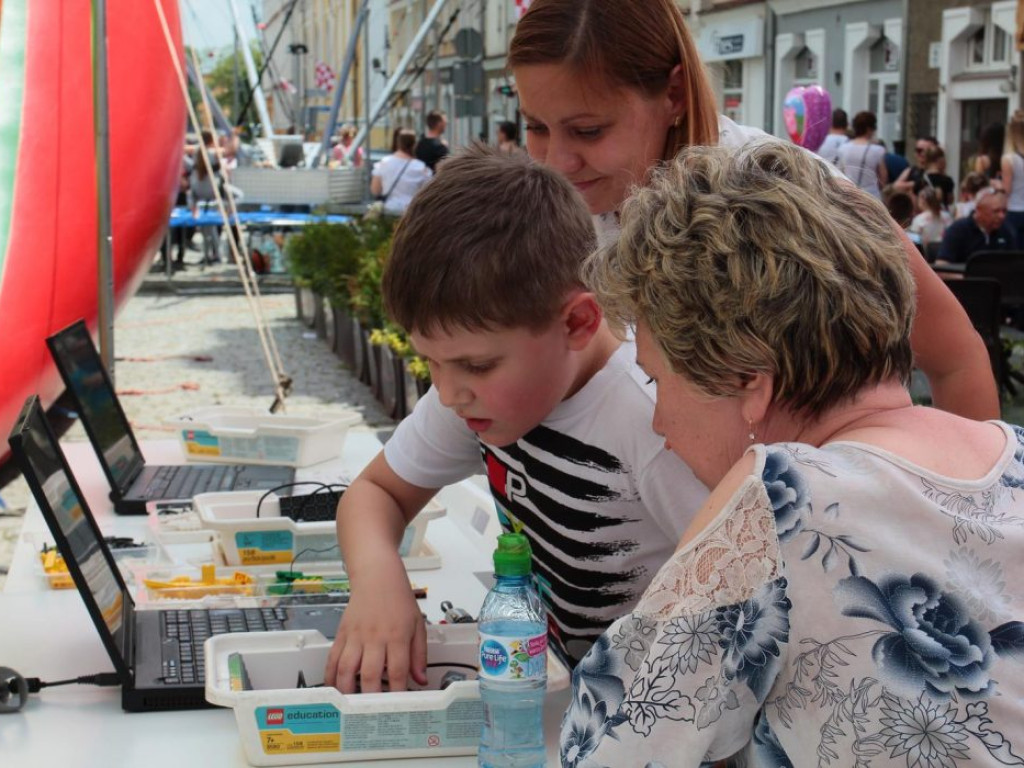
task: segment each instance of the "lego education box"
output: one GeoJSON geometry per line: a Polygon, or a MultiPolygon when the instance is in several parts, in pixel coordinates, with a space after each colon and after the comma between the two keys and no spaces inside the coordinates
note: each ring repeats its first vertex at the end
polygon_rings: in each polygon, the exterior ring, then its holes
{"type": "Polygon", "coordinates": [[[283,465],[295,467],[305,467],[340,457],[348,429],[361,421],[360,413],[351,411],[327,418],[318,418],[272,414],[258,410],[223,406],[213,406],[194,410],[166,422],[175,429],[187,459],[193,461],[283,465]]]}
{"type": "MultiPolygon", "coordinates": [[[[282,516],[278,496],[259,491],[200,493],[192,501],[202,528],[215,533],[226,565],[283,565],[328,561],[338,562],[340,558],[335,521],[299,522],[282,516]]],[[[430,521],[445,515],[446,509],[433,499],[407,526],[398,550],[408,571],[440,568],[440,558],[425,540],[426,527],[430,521]]]]}
{"type": "MultiPolygon", "coordinates": [[[[247,761],[256,766],[332,763],[398,758],[437,757],[477,754],[483,723],[483,711],[476,675],[478,663],[478,626],[474,623],[429,625],[427,629],[428,683],[420,690],[346,695],[322,683],[330,642],[313,630],[215,636],[206,642],[206,698],[210,703],[233,708],[247,761]]],[[[548,653],[548,693],[565,688],[570,680],[567,669],[548,653]]]]}

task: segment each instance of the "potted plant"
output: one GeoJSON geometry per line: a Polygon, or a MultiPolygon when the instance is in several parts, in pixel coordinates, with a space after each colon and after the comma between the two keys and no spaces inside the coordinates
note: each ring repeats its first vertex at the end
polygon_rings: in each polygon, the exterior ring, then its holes
{"type": "Polygon", "coordinates": [[[379,366],[378,385],[378,397],[386,413],[393,418],[400,419],[405,416],[404,372],[407,357],[411,354],[411,349],[404,333],[391,325],[387,328],[372,329],[370,336],[370,342],[377,350],[379,366]]]}
{"type": "Polygon", "coordinates": [[[296,286],[299,316],[308,326],[316,328],[319,337],[327,339],[334,349],[339,336],[337,318],[338,310],[347,307],[347,291],[349,278],[358,269],[360,240],[359,235],[351,224],[331,224],[324,221],[315,221],[289,240],[286,248],[287,264],[296,286]]]}
{"type": "Polygon", "coordinates": [[[411,413],[418,399],[424,396],[431,385],[429,368],[425,360],[417,355],[411,354],[405,361],[403,375],[404,385],[405,415],[411,413]]]}
{"type": "Polygon", "coordinates": [[[349,305],[359,327],[358,335],[363,347],[356,349],[356,371],[362,381],[370,385],[375,394],[379,394],[378,369],[378,346],[369,343],[371,329],[384,327],[384,315],[381,282],[384,266],[389,248],[389,241],[376,238],[372,234],[363,240],[364,246],[360,253],[359,267],[349,281],[349,305]]]}

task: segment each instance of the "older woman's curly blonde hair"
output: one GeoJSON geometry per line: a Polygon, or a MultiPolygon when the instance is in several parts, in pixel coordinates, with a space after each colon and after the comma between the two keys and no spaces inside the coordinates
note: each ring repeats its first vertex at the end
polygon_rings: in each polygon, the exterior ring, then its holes
{"type": "Polygon", "coordinates": [[[731,396],[748,377],[760,372],[774,376],[774,402],[813,418],[872,384],[892,380],[908,381],[913,363],[909,337],[914,311],[914,285],[902,243],[885,209],[875,199],[834,176],[809,153],[778,141],[764,141],[738,149],[699,147],[685,149],[644,187],[636,190],[622,210],[619,241],[591,255],[584,268],[584,277],[613,321],[625,326],[643,320],[672,368],[712,396],[731,396]]]}

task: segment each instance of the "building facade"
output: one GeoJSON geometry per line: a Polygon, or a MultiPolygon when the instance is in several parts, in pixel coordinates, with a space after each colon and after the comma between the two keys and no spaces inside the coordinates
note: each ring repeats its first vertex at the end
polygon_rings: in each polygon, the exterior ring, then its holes
{"type": "Polygon", "coordinates": [[[831,2],[827,0],[774,0],[768,4],[773,14],[771,27],[774,41],[772,94],[773,100],[771,131],[777,135],[784,135],[781,107],[784,96],[793,86],[819,84],[829,92],[833,107],[841,107],[851,116],[862,110],[873,111],[878,117],[878,136],[890,145],[902,146],[904,136],[902,66],[905,45],[903,0],[869,0],[862,2],[831,2]]]}
{"type": "Polygon", "coordinates": [[[770,120],[766,88],[768,74],[765,62],[765,43],[768,5],[761,0],[694,0],[687,10],[687,20],[715,92],[719,112],[741,124],[765,129],[770,120]]]}

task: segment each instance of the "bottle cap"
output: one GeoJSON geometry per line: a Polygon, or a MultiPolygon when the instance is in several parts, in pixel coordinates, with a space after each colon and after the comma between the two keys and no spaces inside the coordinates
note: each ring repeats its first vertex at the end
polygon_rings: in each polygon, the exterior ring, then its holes
{"type": "Polygon", "coordinates": [[[495,575],[500,576],[525,576],[530,574],[532,570],[531,550],[529,542],[526,536],[520,533],[503,533],[498,536],[498,544],[493,556],[495,575]]]}

